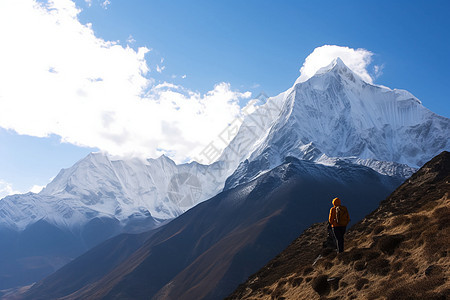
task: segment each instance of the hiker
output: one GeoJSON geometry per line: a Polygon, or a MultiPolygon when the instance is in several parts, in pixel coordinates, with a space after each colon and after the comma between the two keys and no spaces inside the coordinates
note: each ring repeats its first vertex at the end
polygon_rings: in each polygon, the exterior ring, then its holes
{"type": "Polygon", "coordinates": [[[330,223],[336,240],[337,248],[337,252],[340,253],[344,251],[344,236],[346,229],[346,227],[350,220],[347,208],[341,205],[341,202],[339,198],[334,198],[332,201],[333,206],[330,210],[329,217],[329,223],[330,223]]]}

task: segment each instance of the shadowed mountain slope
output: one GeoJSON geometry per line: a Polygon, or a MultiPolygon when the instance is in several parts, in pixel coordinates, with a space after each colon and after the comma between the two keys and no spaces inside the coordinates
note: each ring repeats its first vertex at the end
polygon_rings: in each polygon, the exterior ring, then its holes
{"type": "Polygon", "coordinates": [[[326,238],[326,223],[316,224],[310,227],[287,248],[235,290],[227,299],[408,299],[447,299],[450,294],[450,262],[449,258],[450,232],[449,228],[450,220],[450,152],[443,152],[426,164],[387,198],[378,208],[351,228],[346,235],[346,251],[338,256],[333,250],[323,247],[323,242],[326,238]]]}
{"type": "Polygon", "coordinates": [[[381,175],[369,168],[344,162],[335,166],[326,166],[290,158],[285,163],[252,181],[221,193],[209,200],[200,204],[164,226],[121,263],[106,272],[103,260],[97,263],[87,256],[103,251],[105,257],[122,245],[112,243],[100,250],[95,248],[34,286],[25,295],[27,299],[53,299],[57,298],[72,299],[220,299],[227,295],[250,275],[283,249],[301,232],[311,224],[324,219],[328,213],[330,199],[338,192],[352,210],[353,219],[361,218],[376,207],[400,182],[398,178],[381,175]],[[73,269],[82,270],[87,261],[92,269],[102,268],[95,273],[106,273],[103,277],[92,276],[87,280],[74,284],[77,274],[71,274],[73,269]],[[57,289],[56,286],[71,286],[70,290],[57,289]]]}
{"type": "Polygon", "coordinates": [[[195,162],[178,165],[165,155],[155,159],[142,160],[137,158],[117,159],[101,153],[91,153],[68,169],[63,169],[41,192],[13,195],[0,199],[0,290],[31,284],[44,278],[72,260],[100,243],[121,233],[141,233],[155,228],[176,217],[197,204],[217,194],[221,189],[228,173],[221,169],[221,163],[216,163],[206,166],[195,162]],[[186,190],[179,190],[180,186],[186,190]]]}

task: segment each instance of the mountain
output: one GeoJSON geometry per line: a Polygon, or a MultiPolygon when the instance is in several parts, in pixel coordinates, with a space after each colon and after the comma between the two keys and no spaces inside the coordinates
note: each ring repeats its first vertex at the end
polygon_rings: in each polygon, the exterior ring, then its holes
{"type": "Polygon", "coordinates": [[[443,150],[450,150],[450,120],[437,115],[425,108],[419,100],[407,91],[388,88],[367,83],[345,65],[338,57],[328,66],[320,70],[311,78],[304,82],[297,81],[292,88],[274,98],[267,101],[270,107],[261,107],[262,112],[247,116],[237,135],[224,152],[220,160],[238,161],[242,162],[226,184],[225,189],[251,179],[281,163],[285,157],[292,156],[325,164],[334,164],[336,160],[345,159],[368,166],[383,174],[403,174],[407,179],[419,167],[443,150]],[[234,149],[248,149],[240,152],[234,149]],[[263,114],[268,116],[265,120],[263,114]]]}
{"type": "Polygon", "coordinates": [[[342,160],[367,166],[382,174],[408,177],[426,161],[441,151],[450,148],[450,120],[435,114],[424,107],[419,100],[406,91],[390,89],[366,83],[338,58],[328,66],[319,70],[314,76],[305,82],[296,82],[293,87],[275,97],[269,98],[253,112],[245,117],[238,133],[223,152],[218,161],[210,165],[202,165],[195,162],[177,165],[165,155],[155,159],[142,160],[138,159],[116,160],[99,153],[92,153],[68,169],[63,169],[41,193],[10,196],[0,201],[0,226],[20,231],[39,220],[43,220],[60,228],[73,228],[85,224],[97,216],[117,219],[122,227],[132,220],[145,219],[151,216],[156,222],[173,218],[202,201],[216,194],[223,188],[227,189],[252,179],[282,163],[286,157],[291,156],[332,166],[342,160]]]}
{"type": "Polygon", "coordinates": [[[25,299],[50,299],[62,297],[66,299],[207,299],[219,299],[227,295],[242,281],[290,243],[297,235],[310,224],[327,218],[330,200],[338,193],[351,208],[353,219],[361,218],[370,211],[400,183],[401,179],[380,174],[367,167],[343,162],[338,166],[326,166],[289,157],[284,163],[254,180],[223,192],[191,209],[162,227],[138,249],[121,262],[112,259],[109,264],[102,260],[97,262],[95,257],[106,257],[127,243],[127,237],[117,241],[111,240],[94,248],[35,285],[25,294],[25,299]],[[78,280],[79,272],[73,270],[95,270],[95,273],[85,272],[82,281],[78,280]],[[104,274],[99,280],[99,273],[104,274]]]}
{"type": "Polygon", "coordinates": [[[13,195],[0,200],[0,247],[6,247],[0,260],[0,289],[31,283],[49,274],[90,248],[120,233],[139,233],[161,225],[223,190],[228,190],[255,179],[281,164],[290,156],[327,166],[337,166],[357,164],[371,168],[380,174],[406,179],[427,160],[443,150],[450,150],[450,119],[436,115],[424,107],[419,100],[406,91],[391,89],[366,83],[348,68],[339,58],[304,82],[297,82],[285,92],[265,100],[256,110],[245,117],[236,135],[216,162],[206,166],[195,162],[177,165],[165,155],[157,159],[115,159],[99,153],[90,154],[70,168],[62,170],[40,194],[13,195]]]}
{"type": "Polygon", "coordinates": [[[64,169],[38,194],[13,195],[0,200],[0,288],[8,288],[31,283],[44,277],[92,247],[119,233],[126,232],[142,232],[161,225],[202,201],[215,195],[221,190],[226,174],[220,170],[220,162],[207,166],[196,163],[177,165],[167,157],[143,161],[139,159],[113,160],[106,155],[99,153],[92,153],[68,169],[64,169]]]}
{"type": "Polygon", "coordinates": [[[179,215],[199,202],[207,199],[216,194],[220,189],[220,184],[224,179],[218,181],[211,175],[218,166],[215,164],[207,166],[195,163],[176,165],[170,158],[163,156],[157,159],[149,159],[145,161],[136,158],[127,160],[112,160],[106,155],[99,153],[92,153],[68,169],[64,169],[38,194],[15,195],[7,197],[0,202],[0,224],[16,229],[21,230],[40,219],[61,227],[75,228],[85,224],[96,217],[108,217],[117,219],[124,227],[132,219],[143,219],[151,216],[156,221],[171,219],[179,215]],[[189,187],[188,193],[180,189],[189,187]]]}
{"type": "Polygon", "coordinates": [[[450,201],[448,197],[450,192],[450,152],[443,152],[426,164],[408,180],[398,188],[374,211],[352,227],[346,234],[346,251],[338,255],[323,244],[327,237],[326,223],[316,224],[310,227],[283,251],[236,289],[227,299],[377,299],[382,298],[390,300],[415,299],[447,299],[450,294],[450,286],[448,280],[450,273],[450,263],[448,259],[450,238],[450,201]]]}

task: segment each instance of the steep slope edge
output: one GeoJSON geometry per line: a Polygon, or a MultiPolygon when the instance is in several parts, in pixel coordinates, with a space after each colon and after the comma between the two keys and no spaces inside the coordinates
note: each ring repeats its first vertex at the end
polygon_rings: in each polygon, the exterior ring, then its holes
{"type": "Polygon", "coordinates": [[[345,252],[337,256],[334,251],[323,247],[323,242],[326,238],[326,223],[314,224],[282,252],[235,290],[227,299],[390,299],[445,299],[450,293],[450,265],[449,256],[450,232],[449,228],[450,220],[450,152],[443,152],[427,163],[380,204],[378,208],[351,228],[346,235],[347,248],[345,252]]]}

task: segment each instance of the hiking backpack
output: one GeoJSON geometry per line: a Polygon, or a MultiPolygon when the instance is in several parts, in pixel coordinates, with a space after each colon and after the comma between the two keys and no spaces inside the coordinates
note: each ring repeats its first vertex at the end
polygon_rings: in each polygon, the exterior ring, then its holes
{"type": "Polygon", "coordinates": [[[339,205],[341,206],[336,206],[336,221],[339,227],[340,226],[347,226],[350,220],[347,208],[344,206],[343,206],[339,205]]]}

